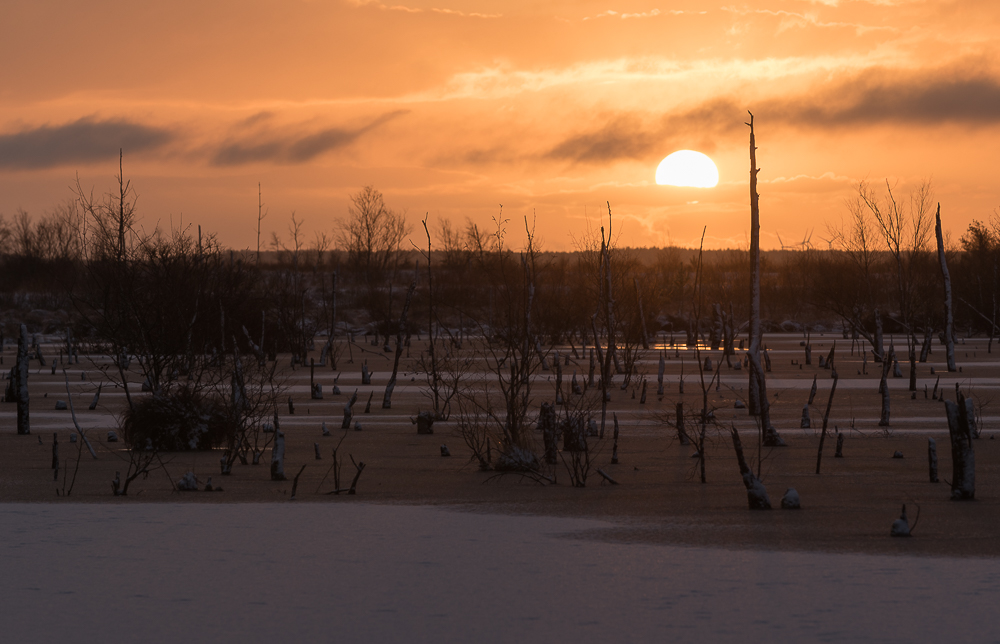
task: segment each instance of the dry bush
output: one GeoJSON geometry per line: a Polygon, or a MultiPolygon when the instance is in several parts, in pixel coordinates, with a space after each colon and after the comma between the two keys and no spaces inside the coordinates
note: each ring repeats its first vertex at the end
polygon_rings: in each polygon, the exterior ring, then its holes
{"type": "Polygon", "coordinates": [[[124,443],[131,448],[146,451],[170,451],[209,450],[223,443],[231,431],[229,417],[223,405],[216,400],[199,394],[190,387],[178,387],[167,392],[134,399],[132,407],[126,409],[120,422],[124,443]]]}

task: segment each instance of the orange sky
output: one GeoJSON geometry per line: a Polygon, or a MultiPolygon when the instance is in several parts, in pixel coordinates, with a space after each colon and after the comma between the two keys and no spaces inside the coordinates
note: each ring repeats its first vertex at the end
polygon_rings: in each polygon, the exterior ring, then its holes
{"type": "Polygon", "coordinates": [[[111,188],[120,145],[146,222],[200,223],[232,247],[254,247],[258,180],[269,211],[264,230],[284,233],[293,210],[309,232],[334,230],[352,192],[372,183],[418,228],[422,215],[488,225],[503,203],[514,247],[523,239],[521,217],[534,215],[545,249],[570,250],[611,202],[625,245],[695,245],[704,225],[709,247],[746,246],[748,225],[746,109],[756,113],[764,248],[799,240],[814,228],[813,245],[825,247],[826,223],[841,220],[853,181],[891,179],[900,193],[928,177],[954,241],[973,218],[987,221],[1000,202],[996,177],[1000,162],[1000,4],[992,0],[937,2],[882,0],[753,1],[741,4],[643,1],[531,1],[413,0],[400,5],[364,0],[178,0],[174,2],[5,0],[0,9],[0,212],[9,217],[19,208],[38,214],[69,197],[75,174],[99,192],[111,188]],[[664,155],[685,148],[706,152],[719,165],[720,183],[714,190],[655,186],[654,170],[664,155]]]}

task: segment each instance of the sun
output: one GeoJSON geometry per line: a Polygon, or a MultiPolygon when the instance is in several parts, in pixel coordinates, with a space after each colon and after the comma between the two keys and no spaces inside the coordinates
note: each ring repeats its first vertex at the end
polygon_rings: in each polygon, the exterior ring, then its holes
{"type": "Polygon", "coordinates": [[[687,187],[708,188],[714,187],[718,184],[719,176],[718,169],[712,160],[705,154],[690,150],[679,150],[669,155],[660,162],[655,174],[655,180],[658,185],[667,185],[687,187]]]}

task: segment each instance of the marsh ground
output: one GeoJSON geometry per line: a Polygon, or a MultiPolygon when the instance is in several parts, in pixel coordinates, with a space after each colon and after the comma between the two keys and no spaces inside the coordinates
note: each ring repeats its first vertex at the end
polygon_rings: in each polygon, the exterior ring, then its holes
{"type": "MultiPolygon", "coordinates": [[[[678,444],[675,429],[667,423],[680,399],[689,411],[700,407],[701,393],[693,350],[666,347],[665,396],[656,396],[657,351],[647,352],[638,369],[648,380],[647,402],[641,405],[639,384],[613,390],[610,409],[620,420],[619,464],[611,465],[610,429],[594,446],[596,464],[621,483],[612,487],[592,473],[585,488],[572,488],[562,464],[552,471],[558,483],[542,485],[520,475],[478,471],[452,420],[435,424],[433,435],[418,435],[410,419],[428,404],[415,360],[420,344],[416,339],[403,360],[391,410],[382,410],[379,403],[392,366],[388,355],[359,341],[353,348],[353,364],[342,354],[337,371],[316,368],[316,380],[324,384],[324,400],[309,400],[309,368],[283,369],[285,384],[296,405],[293,416],[281,405],[281,426],[287,441],[285,470],[290,479],[304,464],[295,503],[344,503],[359,502],[457,505],[476,511],[608,519],[617,527],[592,535],[601,539],[746,548],[972,556],[998,556],[1000,542],[1000,442],[992,440],[1000,417],[1000,352],[987,353],[986,339],[967,339],[956,347],[961,373],[945,372],[943,348],[936,344],[928,363],[918,363],[917,399],[908,391],[907,364],[901,361],[904,378],[888,378],[893,401],[891,426],[879,428],[878,366],[869,360],[865,376],[861,359],[839,335],[812,335],[813,365],[805,366],[801,335],[767,335],[772,367],[768,382],[774,423],[789,445],[761,452],[763,479],[775,508],[787,488],[796,487],[803,501],[801,511],[749,512],[727,429],[732,422],[740,431],[750,459],[756,462],[756,427],[746,410],[734,407],[746,392],[746,369],[721,368],[721,385],[708,393],[719,427],[710,429],[707,447],[707,484],[698,481],[692,447],[678,444]],[[977,501],[963,504],[949,501],[950,449],[942,403],[926,396],[940,376],[939,391],[954,399],[956,383],[977,402],[983,436],[976,443],[977,501]],[[340,452],[367,463],[355,496],[329,495],[331,450],[339,439],[343,405],[357,387],[356,417],[363,429],[348,432],[340,452]],[[839,382],[829,424],[845,434],[844,459],[833,459],[835,437],[826,440],[822,474],[814,474],[821,421],[832,379],[817,361],[835,342],[839,382]],[[887,530],[906,502],[912,524],[918,504],[920,516],[913,539],[889,539],[887,530]],[[942,483],[930,484],[927,474],[927,438],[936,438],[942,483]],[[819,391],[811,408],[812,429],[798,429],[814,374],[819,391]],[[362,359],[375,374],[369,387],[360,385],[362,359]],[[677,393],[683,359],[685,394],[677,393]],[[337,373],[341,396],[329,394],[337,373]],[[374,392],[370,414],[362,413],[370,392],[374,392]],[[315,460],[313,444],[319,442],[322,460],[315,460]],[[451,457],[440,456],[442,443],[450,447],[451,457]],[[333,436],[320,436],[324,420],[333,436]]],[[[279,502],[288,500],[292,482],[270,482],[266,455],[262,466],[235,466],[231,476],[219,476],[219,452],[189,452],[166,455],[166,469],[134,482],[128,499],[112,498],[110,481],[123,466],[120,443],[105,442],[124,397],[120,390],[105,388],[97,411],[86,410],[101,375],[96,363],[83,356],[66,370],[79,420],[97,446],[99,459],[83,458],[72,498],[57,497],[50,467],[52,432],[59,434],[63,462],[75,463],[75,446],[69,443],[70,412],[54,410],[56,400],[66,400],[65,378],[33,363],[31,377],[32,437],[14,434],[14,405],[0,406],[0,500],[7,502],[279,502]],[[225,489],[217,493],[177,493],[170,484],[188,471],[225,489]]],[[[555,397],[554,371],[539,371],[533,391],[537,404],[555,397]]],[[[586,378],[589,361],[564,348],[564,392],[574,371],[586,378]]],[[[705,351],[714,364],[722,354],[705,351]]],[[[345,456],[347,478],[354,469],[345,456]]]]}

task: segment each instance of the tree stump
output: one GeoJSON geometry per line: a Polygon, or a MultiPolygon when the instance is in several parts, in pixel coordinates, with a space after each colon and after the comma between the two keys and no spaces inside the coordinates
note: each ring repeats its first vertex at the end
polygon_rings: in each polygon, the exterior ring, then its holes
{"type": "Polygon", "coordinates": [[[894,521],[890,530],[890,536],[895,537],[912,537],[906,511],[906,505],[903,504],[900,518],[894,521]]]}
{"type": "Polygon", "coordinates": [[[433,428],[434,418],[431,412],[425,411],[420,411],[413,422],[417,427],[417,434],[433,434],[433,428]]]}

